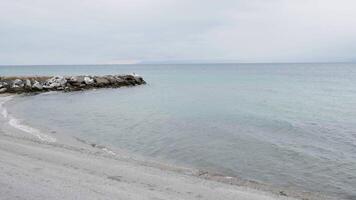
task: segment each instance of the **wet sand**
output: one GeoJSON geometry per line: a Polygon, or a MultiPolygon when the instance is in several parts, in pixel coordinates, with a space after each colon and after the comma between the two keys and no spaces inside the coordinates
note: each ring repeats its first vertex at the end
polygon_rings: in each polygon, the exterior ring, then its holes
{"type": "Polygon", "coordinates": [[[180,199],[209,199],[213,200],[222,199],[226,200],[230,199],[253,200],[293,199],[244,187],[227,184],[197,177],[179,169],[169,169],[163,165],[159,166],[146,165],[124,156],[110,154],[108,151],[79,142],[70,144],[53,143],[40,141],[38,139],[16,133],[9,133],[0,129],[0,199],[108,199],[121,199],[125,200],[136,199],[165,199],[169,200],[180,199]]]}

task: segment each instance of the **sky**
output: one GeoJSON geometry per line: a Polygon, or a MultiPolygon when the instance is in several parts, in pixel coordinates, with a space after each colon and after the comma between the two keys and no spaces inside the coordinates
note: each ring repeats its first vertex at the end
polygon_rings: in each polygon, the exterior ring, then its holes
{"type": "Polygon", "coordinates": [[[0,64],[107,64],[173,62],[253,62],[356,62],[356,0],[350,0],[84,0],[0,0],[0,64]]]}

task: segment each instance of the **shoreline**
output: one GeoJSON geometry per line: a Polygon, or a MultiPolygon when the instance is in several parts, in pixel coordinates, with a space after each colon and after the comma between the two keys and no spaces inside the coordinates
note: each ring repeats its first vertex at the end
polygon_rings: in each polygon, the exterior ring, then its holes
{"type": "MultiPolygon", "coordinates": [[[[135,190],[138,181],[145,182],[147,187],[139,188],[145,192],[140,196],[134,196],[141,193],[138,191],[120,197],[127,199],[140,199],[152,193],[156,196],[162,195],[163,199],[216,199],[218,194],[224,196],[224,199],[254,199],[258,200],[267,199],[320,199],[308,194],[301,195],[297,193],[286,192],[266,186],[262,187],[261,184],[239,179],[236,177],[228,177],[218,174],[212,173],[205,171],[181,168],[177,166],[170,166],[167,164],[150,162],[134,159],[121,153],[117,153],[109,148],[104,146],[87,142],[78,138],[69,142],[62,143],[61,137],[54,141],[41,140],[41,138],[28,135],[23,135],[22,130],[18,132],[4,129],[4,121],[0,119],[0,143],[0,156],[2,161],[0,164],[1,171],[5,169],[4,174],[8,174],[12,171],[20,172],[35,177],[38,175],[45,176],[41,178],[60,185],[54,176],[55,172],[48,175],[42,174],[39,170],[31,171],[27,171],[18,166],[11,169],[6,167],[6,165],[14,165],[19,162],[24,166],[38,165],[34,163],[41,162],[40,166],[45,166],[42,171],[53,171],[60,167],[66,172],[60,178],[60,180],[64,179],[69,181],[69,185],[74,186],[76,182],[90,182],[86,189],[90,188],[91,190],[100,191],[99,199],[117,199],[116,193],[114,189],[120,188],[121,183],[124,178],[134,177],[136,181],[124,187],[128,190],[135,190]],[[100,182],[110,182],[108,188],[98,188],[100,186],[92,182],[88,177],[94,174],[108,174],[113,171],[119,174],[119,176],[94,177],[100,182]],[[141,170],[127,174],[115,169],[117,167],[121,168],[128,165],[141,170]],[[162,189],[167,184],[163,184],[165,179],[170,179],[177,186],[166,191],[162,189]],[[158,180],[162,180],[152,183],[145,179],[141,179],[141,176],[153,176],[158,180]],[[180,191],[191,187],[197,187],[198,189],[189,191],[184,194],[180,191]],[[57,154],[61,154],[63,160],[58,160],[55,158],[57,154]],[[146,171],[150,171],[155,171],[154,175],[146,171]],[[72,177],[76,172],[81,174],[72,177]],[[201,190],[206,191],[202,193],[197,194],[201,190]],[[198,183],[191,185],[191,181],[198,183]],[[53,166],[53,161],[58,163],[53,166]],[[111,193],[106,193],[109,188],[111,193]],[[188,182],[182,181],[188,178],[188,182]],[[88,169],[92,172],[88,174],[88,169]],[[70,160],[73,160],[74,166],[70,160]],[[173,190],[175,195],[171,194],[173,190]],[[136,173],[141,174],[139,177],[136,173]],[[156,187],[151,186],[153,183],[156,187]],[[22,160],[26,157],[26,161],[22,160]]],[[[11,183],[15,183],[11,187],[16,188],[18,183],[20,186],[24,177],[11,175],[0,181],[1,186],[11,183]]],[[[35,190],[32,185],[34,183],[49,190],[53,190],[54,186],[42,186],[40,181],[35,178],[35,180],[28,180],[27,188],[21,188],[24,189],[35,190]]],[[[60,192],[52,191],[51,195],[54,199],[59,198],[60,192]]],[[[67,193],[65,199],[71,199],[75,197],[67,193]]],[[[1,193],[7,194],[5,190],[0,189],[0,195],[5,196],[1,193]]],[[[87,193],[85,199],[90,199],[92,194],[87,193]]],[[[78,190],[82,190],[83,188],[75,186],[78,190]]],[[[7,191],[7,193],[16,192],[14,191],[7,191]]],[[[24,193],[23,199],[28,194],[24,193]]],[[[1,94],[0,99],[5,98],[1,94]]]]}

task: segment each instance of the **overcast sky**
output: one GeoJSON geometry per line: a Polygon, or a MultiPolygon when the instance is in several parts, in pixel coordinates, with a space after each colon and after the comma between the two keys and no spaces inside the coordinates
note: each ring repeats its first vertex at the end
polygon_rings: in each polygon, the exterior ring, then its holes
{"type": "Polygon", "coordinates": [[[356,61],[356,0],[351,0],[0,0],[0,64],[65,64],[128,63],[161,61],[165,62],[178,61],[184,62],[191,61],[201,61],[268,62],[341,62],[356,61]]]}

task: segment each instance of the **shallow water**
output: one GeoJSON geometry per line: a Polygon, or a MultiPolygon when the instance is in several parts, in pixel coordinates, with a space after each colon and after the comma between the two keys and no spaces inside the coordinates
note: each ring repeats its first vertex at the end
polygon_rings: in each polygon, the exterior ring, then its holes
{"type": "Polygon", "coordinates": [[[145,65],[73,66],[48,66],[26,67],[20,66],[0,67],[0,75],[55,75],[139,73],[149,84],[131,88],[109,89],[69,93],[52,93],[17,98],[7,106],[8,112],[20,119],[23,123],[44,131],[52,131],[82,138],[96,143],[105,144],[125,149],[131,152],[183,165],[221,172],[227,175],[236,176],[280,186],[321,192],[345,199],[356,199],[356,64],[211,64],[207,65],[145,65]]]}

